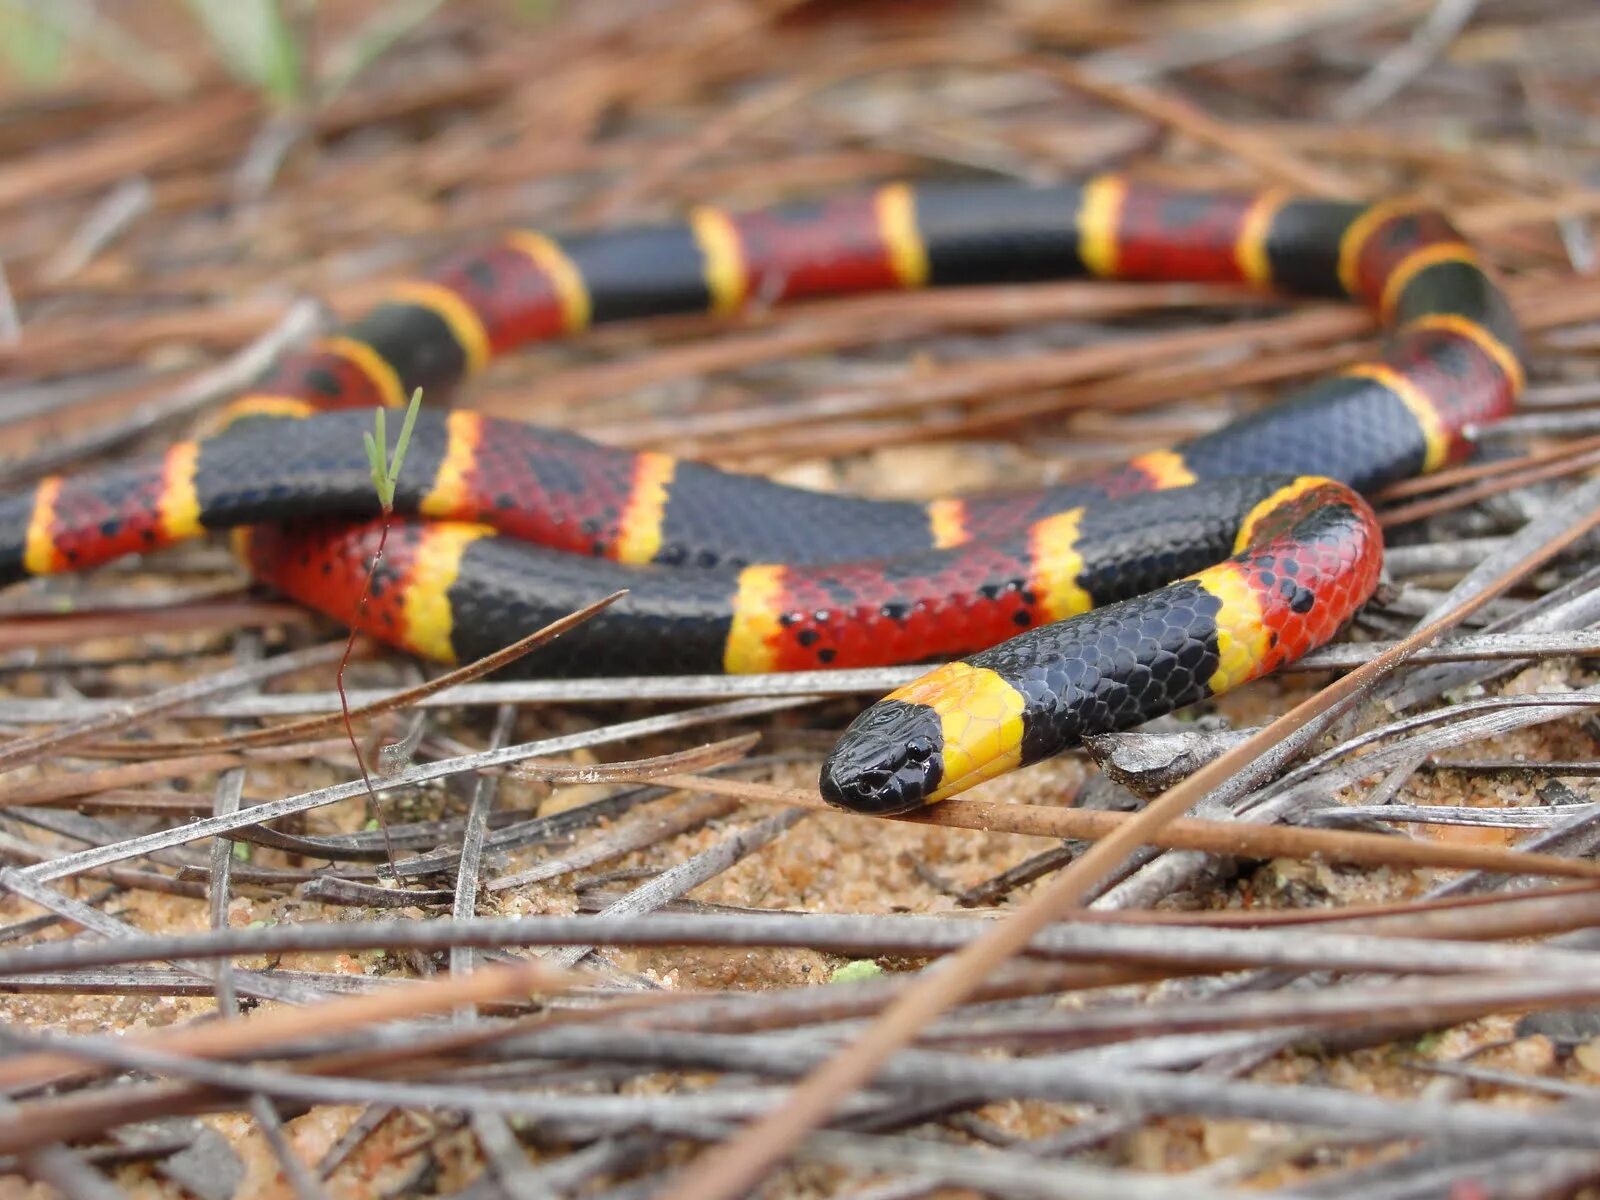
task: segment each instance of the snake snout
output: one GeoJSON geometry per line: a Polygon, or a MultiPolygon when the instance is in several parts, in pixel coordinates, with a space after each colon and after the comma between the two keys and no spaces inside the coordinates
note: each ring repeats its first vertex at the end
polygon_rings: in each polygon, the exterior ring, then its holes
{"type": "Polygon", "coordinates": [[[941,753],[942,734],[939,716],[924,705],[887,700],[872,706],[847,729],[822,767],[819,784],[823,797],[830,805],[872,815],[891,815],[921,807],[939,785],[943,772],[941,753]]]}

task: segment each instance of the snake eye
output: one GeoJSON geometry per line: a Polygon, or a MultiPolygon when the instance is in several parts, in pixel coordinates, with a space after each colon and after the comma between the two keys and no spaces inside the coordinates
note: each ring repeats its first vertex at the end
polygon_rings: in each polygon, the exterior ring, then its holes
{"type": "Polygon", "coordinates": [[[925,762],[933,756],[935,749],[933,739],[924,735],[916,735],[906,740],[904,744],[908,759],[920,762],[925,762]]]}

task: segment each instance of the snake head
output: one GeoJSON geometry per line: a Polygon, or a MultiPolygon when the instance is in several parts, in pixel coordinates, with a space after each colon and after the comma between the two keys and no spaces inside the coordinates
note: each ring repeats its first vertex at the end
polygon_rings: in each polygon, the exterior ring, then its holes
{"type": "Polygon", "coordinates": [[[866,814],[891,815],[922,807],[939,786],[943,774],[941,721],[939,715],[925,705],[889,699],[873,705],[846,730],[822,767],[819,784],[822,796],[830,805],[866,814]]]}

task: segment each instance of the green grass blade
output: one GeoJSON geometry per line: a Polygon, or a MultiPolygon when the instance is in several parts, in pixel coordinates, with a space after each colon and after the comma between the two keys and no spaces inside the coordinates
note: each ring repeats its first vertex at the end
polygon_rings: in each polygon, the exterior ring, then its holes
{"type": "Polygon", "coordinates": [[[0,48],[8,65],[23,82],[33,85],[47,84],[59,78],[64,68],[67,40],[65,33],[60,27],[42,19],[38,11],[19,0],[0,1],[0,48]]]}
{"type": "Polygon", "coordinates": [[[397,444],[390,473],[391,491],[399,477],[422,400],[422,390],[419,386],[414,391],[409,402],[397,444]]]}
{"type": "Polygon", "coordinates": [[[280,105],[291,105],[302,99],[304,75],[301,50],[294,30],[278,0],[186,0],[188,7],[206,31],[221,58],[236,77],[262,91],[280,105]]]}
{"type": "Polygon", "coordinates": [[[392,0],[391,6],[380,9],[365,21],[352,37],[331,48],[324,57],[318,93],[319,102],[325,104],[338,96],[364,71],[442,6],[444,0],[392,0]]]}
{"type": "Polygon", "coordinates": [[[363,440],[369,463],[369,469],[374,488],[382,504],[388,505],[392,497],[386,497],[388,480],[387,465],[384,460],[383,452],[380,448],[371,431],[363,431],[363,440]]]}

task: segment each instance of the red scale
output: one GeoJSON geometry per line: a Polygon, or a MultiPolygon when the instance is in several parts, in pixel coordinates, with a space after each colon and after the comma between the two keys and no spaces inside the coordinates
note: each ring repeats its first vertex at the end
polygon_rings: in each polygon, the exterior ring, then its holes
{"type": "Polygon", "coordinates": [[[1462,241],[1461,234],[1438,212],[1401,213],[1382,221],[1368,234],[1357,251],[1355,269],[1356,297],[1374,306],[1380,302],[1388,279],[1401,262],[1425,247],[1443,244],[1456,244],[1462,241]]]}
{"type": "Polygon", "coordinates": [[[1230,195],[1200,197],[1143,184],[1129,184],[1116,219],[1116,276],[1123,279],[1157,281],[1180,279],[1197,282],[1243,282],[1236,249],[1247,218],[1255,203],[1254,197],[1230,195]]]}
{"type": "Polygon", "coordinates": [[[876,562],[786,573],[782,608],[792,619],[782,627],[774,670],[787,670],[875,666],[968,654],[1030,628],[1037,621],[1028,595],[1020,586],[998,591],[992,598],[977,591],[980,581],[1028,576],[1028,567],[994,549],[974,545],[952,557],[947,568],[913,579],[894,579],[876,562]]]}
{"type": "Polygon", "coordinates": [[[639,457],[597,446],[555,444],[530,427],[525,431],[498,429],[495,438],[479,438],[464,483],[469,504],[451,517],[461,520],[484,520],[512,538],[568,552],[595,555],[597,543],[607,558],[614,553],[621,516],[633,491],[639,457]],[[538,469],[542,458],[561,472],[561,487],[551,486],[538,469]],[[501,496],[516,496],[518,508],[508,512],[497,503],[501,496]]]}
{"type": "Polygon", "coordinates": [[[108,562],[125,554],[149,551],[165,545],[170,541],[162,534],[160,502],[166,488],[164,473],[135,481],[118,495],[107,495],[95,482],[93,476],[63,477],[53,503],[50,534],[59,566],[77,569],[108,562]]]}
{"type": "MultiPolygon", "coordinates": [[[[328,521],[298,522],[252,527],[247,555],[253,574],[292,598],[346,622],[356,612],[365,586],[366,547],[381,527],[381,520],[354,523],[328,521]]],[[[393,524],[358,627],[382,639],[403,645],[409,644],[404,599],[424,525],[398,521],[393,524]]]]}
{"type": "Polygon", "coordinates": [[[839,198],[814,211],[798,214],[776,211],[741,214],[730,218],[738,234],[748,280],[747,294],[758,303],[815,295],[892,289],[900,286],[882,235],[875,198],[869,195],[839,198]]]}
{"type": "Polygon", "coordinates": [[[312,403],[321,410],[384,406],[386,401],[383,393],[363,370],[343,355],[327,350],[312,349],[290,355],[268,372],[251,390],[253,394],[302,398],[312,403]]]}
{"type": "Polygon", "coordinates": [[[1464,436],[1469,427],[1493,422],[1512,412],[1516,399],[1515,385],[1505,374],[1500,363],[1471,338],[1447,329],[1411,329],[1396,337],[1384,359],[1426,395],[1451,437],[1451,459],[1463,458],[1471,446],[1464,436]]]}
{"type": "Polygon", "coordinates": [[[526,344],[558,338],[566,333],[564,313],[553,280],[535,261],[508,244],[466,252],[444,262],[437,275],[438,282],[462,298],[482,322],[492,354],[499,355],[526,344]]]}

